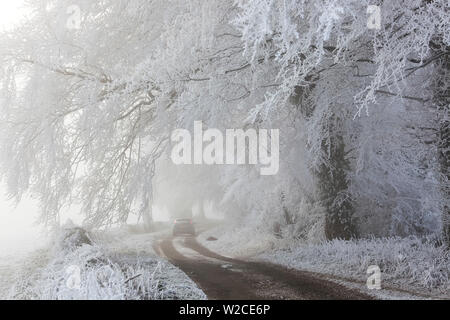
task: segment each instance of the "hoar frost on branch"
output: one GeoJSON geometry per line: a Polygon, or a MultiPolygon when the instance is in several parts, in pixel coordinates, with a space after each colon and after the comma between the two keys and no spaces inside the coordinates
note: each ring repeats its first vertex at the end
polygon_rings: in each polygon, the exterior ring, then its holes
{"type": "Polygon", "coordinates": [[[222,210],[270,234],[314,239],[377,235],[440,234],[448,218],[448,163],[444,140],[448,120],[448,94],[436,94],[436,83],[448,86],[448,72],[437,72],[449,55],[448,4],[443,0],[387,1],[333,0],[177,1],[78,1],[82,14],[80,29],[72,30],[63,27],[67,17],[63,14],[73,1],[33,1],[34,17],[11,32],[2,35],[1,102],[1,122],[2,174],[8,183],[10,194],[18,199],[29,190],[42,201],[44,222],[56,222],[62,206],[80,202],[88,224],[97,227],[125,221],[134,212],[150,221],[151,203],[164,200],[153,197],[163,179],[184,181],[173,189],[174,197],[188,190],[195,200],[209,198],[221,203],[222,210]],[[178,128],[190,129],[195,120],[202,120],[207,126],[218,128],[280,128],[280,172],[274,177],[259,177],[257,167],[240,166],[195,168],[196,173],[172,169],[167,157],[171,131],[178,128]],[[367,29],[368,5],[378,5],[382,14],[380,30],[367,29]],[[196,195],[190,191],[197,189],[215,191],[196,195]]]}

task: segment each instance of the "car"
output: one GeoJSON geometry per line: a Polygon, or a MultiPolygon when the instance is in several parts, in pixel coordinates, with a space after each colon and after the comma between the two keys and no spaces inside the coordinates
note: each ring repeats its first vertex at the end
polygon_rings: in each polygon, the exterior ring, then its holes
{"type": "Polygon", "coordinates": [[[192,219],[186,219],[182,218],[184,219],[177,219],[174,221],[173,232],[173,236],[182,235],[190,235],[195,236],[196,232],[195,231],[194,223],[193,223],[192,219]]]}

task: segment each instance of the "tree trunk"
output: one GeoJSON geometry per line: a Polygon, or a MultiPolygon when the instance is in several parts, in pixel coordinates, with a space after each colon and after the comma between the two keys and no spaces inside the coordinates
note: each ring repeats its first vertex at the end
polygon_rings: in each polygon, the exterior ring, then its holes
{"type": "MultiPolygon", "coordinates": [[[[330,141],[323,141],[322,146],[323,152],[329,155],[328,164],[322,164],[317,172],[317,176],[319,180],[319,186],[320,198],[326,209],[325,222],[325,235],[328,240],[337,239],[349,239],[357,236],[353,205],[349,197],[346,197],[348,188],[347,173],[349,169],[349,164],[345,156],[345,145],[343,137],[339,131],[340,125],[335,125],[330,128],[330,133],[331,137],[330,141]]],[[[301,86],[296,87],[294,93],[290,98],[290,102],[297,107],[306,119],[310,118],[314,111],[314,107],[305,102],[308,96],[315,87],[314,81],[319,80],[319,76],[313,74],[306,77],[305,79],[312,82],[309,86],[305,87],[301,86]]],[[[286,222],[290,223],[288,211],[284,210],[286,222]]],[[[340,122],[335,114],[334,118],[340,122]]]]}
{"type": "Polygon", "coordinates": [[[198,218],[201,219],[205,219],[204,202],[205,201],[201,200],[198,203],[198,218]]]}
{"type": "Polygon", "coordinates": [[[152,228],[152,224],[153,220],[152,215],[152,210],[150,205],[148,209],[142,214],[144,226],[144,228],[146,232],[150,232],[152,228]]]}
{"type": "Polygon", "coordinates": [[[337,239],[350,239],[357,236],[353,205],[351,200],[348,196],[348,187],[347,172],[349,169],[349,163],[345,156],[345,144],[342,134],[336,129],[342,126],[338,126],[330,128],[331,134],[329,141],[324,141],[322,147],[324,152],[328,154],[328,163],[320,166],[318,173],[320,198],[326,210],[325,219],[325,235],[328,240],[337,239]]]}
{"type": "Polygon", "coordinates": [[[285,204],[285,195],[282,191],[281,196],[281,204],[283,213],[284,221],[286,225],[290,225],[294,224],[294,220],[287,207],[285,204]]]}
{"type": "Polygon", "coordinates": [[[448,249],[450,249],[450,210],[449,206],[450,192],[450,174],[449,170],[450,158],[450,125],[449,116],[450,94],[450,47],[444,45],[440,40],[431,43],[434,55],[443,54],[436,62],[433,85],[433,103],[438,112],[438,127],[437,144],[439,164],[440,165],[441,187],[442,193],[445,200],[442,210],[443,232],[443,237],[448,249]]]}

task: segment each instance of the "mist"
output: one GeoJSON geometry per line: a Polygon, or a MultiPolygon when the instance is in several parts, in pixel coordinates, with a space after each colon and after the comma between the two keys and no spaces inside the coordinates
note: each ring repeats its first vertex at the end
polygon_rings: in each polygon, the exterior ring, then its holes
{"type": "Polygon", "coordinates": [[[0,263],[0,299],[120,299],[124,300],[199,299],[359,299],[449,297],[450,271],[449,117],[450,51],[448,0],[341,1],[194,0],[37,0],[0,2],[0,263]],[[358,285],[338,284],[338,279],[348,279],[358,285]],[[383,291],[384,284],[395,292],[383,291]]]}

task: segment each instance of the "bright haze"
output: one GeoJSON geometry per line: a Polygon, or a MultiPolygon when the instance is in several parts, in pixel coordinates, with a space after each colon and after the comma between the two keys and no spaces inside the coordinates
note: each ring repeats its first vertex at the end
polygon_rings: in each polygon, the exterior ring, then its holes
{"type": "Polygon", "coordinates": [[[25,11],[23,7],[25,1],[21,0],[2,0],[0,3],[0,32],[6,29],[10,29],[13,26],[24,17],[25,11]]]}

